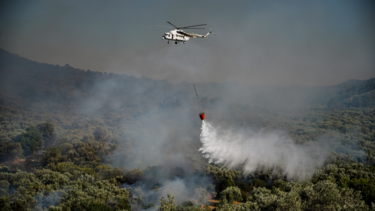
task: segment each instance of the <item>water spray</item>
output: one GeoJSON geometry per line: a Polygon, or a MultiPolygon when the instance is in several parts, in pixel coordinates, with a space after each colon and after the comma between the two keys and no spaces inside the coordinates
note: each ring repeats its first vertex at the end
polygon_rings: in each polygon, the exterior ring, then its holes
{"type": "Polygon", "coordinates": [[[277,131],[255,130],[250,129],[244,130],[240,130],[218,127],[206,121],[202,121],[202,125],[200,139],[203,146],[199,149],[205,158],[207,158],[209,163],[213,163],[221,165],[231,169],[241,166],[243,166],[244,173],[251,173],[266,167],[273,170],[276,174],[284,175],[291,179],[293,178],[304,179],[308,178],[313,173],[315,169],[320,167],[323,163],[325,159],[324,153],[317,149],[319,155],[318,159],[307,151],[303,146],[295,144],[293,140],[284,133],[277,131]]]}

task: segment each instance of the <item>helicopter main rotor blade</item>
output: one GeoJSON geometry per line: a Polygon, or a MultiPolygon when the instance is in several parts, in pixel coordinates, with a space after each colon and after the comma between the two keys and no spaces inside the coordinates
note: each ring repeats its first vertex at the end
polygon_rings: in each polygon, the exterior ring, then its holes
{"type": "Polygon", "coordinates": [[[179,29],[179,27],[175,26],[175,25],[168,21],[166,22],[173,26],[177,29],[179,29]]]}
{"type": "Polygon", "coordinates": [[[206,29],[204,28],[179,28],[182,29],[206,29]]]}
{"type": "Polygon", "coordinates": [[[189,28],[190,27],[203,26],[208,24],[199,24],[201,25],[196,25],[188,26],[180,27],[183,28],[189,28]]]}
{"type": "Polygon", "coordinates": [[[162,27],[172,29],[172,27],[159,25],[148,24],[144,24],[144,25],[148,25],[153,26],[162,27]]]}

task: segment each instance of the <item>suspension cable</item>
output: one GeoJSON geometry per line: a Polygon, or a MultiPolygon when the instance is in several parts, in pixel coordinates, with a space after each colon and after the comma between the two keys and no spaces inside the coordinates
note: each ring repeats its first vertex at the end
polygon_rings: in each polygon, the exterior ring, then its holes
{"type": "MultiPolygon", "coordinates": [[[[200,102],[200,103],[202,107],[202,111],[204,112],[204,105],[202,101],[200,100],[198,95],[197,92],[194,82],[193,84],[195,91],[198,102],[200,102]]],[[[182,47],[182,53],[185,63],[187,64],[186,58],[184,52],[184,51],[182,47]]]]}

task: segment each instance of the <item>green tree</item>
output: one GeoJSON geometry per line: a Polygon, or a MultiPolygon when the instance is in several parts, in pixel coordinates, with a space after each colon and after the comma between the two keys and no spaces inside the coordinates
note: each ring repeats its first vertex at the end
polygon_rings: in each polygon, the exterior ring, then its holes
{"type": "Polygon", "coordinates": [[[4,197],[0,197],[0,206],[2,211],[9,211],[13,210],[11,208],[9,197],[10,196],[2,196],[4,197]]]}
{"type": "Polygon", "coordinates": [[[259,179],[255,179],[254,184],[255,187],[265,187],[266,183],[265,185],[265,182],[259,179]]]}
{"type": "Polygon", "coordinates": [[[31,126],[26,129],[26,133],[22,134],[22,135],[19,141],[21,144],[23,149],[28,153],[33,153],[43,146],[44,145],[44,141],[41,134],[38,129],[37,129],[33,126],[31,126]]]}
{"type": "Polygon", "coordinates": [[[41,124],[37,126],[37,128],[40,132],[41,133],[46,146],[47,147],[51,145],[55,144],[56,137],[55,130],[55,126],[51,123],[46,122],[46,123],[41,124]]]}
{"type": "Polygon", "coordinates": [[[276,189],[276,188],[282,191],[284,191],[287,184],[288,183],[280,179],[278,179],[273,182],[272,190],[276,189]]]}
{"type": "Polygon", "coordinates": [[[362,194],[363,198],[368,205],[369,205],[373,202],[375,202],[375,181],[374,179],[366,178],[361,178],[357,179],[355,178],[350,181],[350,187],[356,190],[360,190],[362,194]]]}
{"type": "Polygon", "coordinates": [[[57,164],[61,155],[61,147],[56,146],[52,146],[48,148],[47,147],[45,154],[43,156],[43,163],[46,165],[50,163],[57,164]]]}
{"type": "Polygon", "coordinates": [[[89,210],[92,211],[112,211],[112,210],[108,205],[98,202],[94,202],[90,204],[90,206],[89,210]]]}
{"type": "Polygon", "coordinates": [[[107,131],[102,127],[97,127],[94,132],[93,134],[95,138],[96,141],[106,141],[107,133],[107,131]]]}
{"type": "Polygon", "coordinates": [[[159,206],[157,206],[157,210],[160,211],[177,211],[177,208],[175,204],[174,203],[174,196],[172,196],[169,194],[166,196],[168,197],[168,201],[164,199],[164,198],[163,196],[160,200],[161,204],[160,208],[159,206]]]}
{"type": "Polygon", "coordinates": [[[21,157],[23,152],[22,148],[21,143],[17,143],[13,142],[12,143],[10,139],[2,139],[4,140],[0,140],[0,161],[5,161],[14,159],[16,157],[21,157]]]}
{"type": "Polygon", "coordinates": [[[125,199],[121,199],[118,204],[115,208],[114,210],[119,210],[123,211],[121,210],[131,211],[131,205],[129,205],[129,201],[125,199]]]}
{"type": "Polygon", "coordinates": [[[238,187],[231,186],[229,187],[228,187],[223,191],[220,193],[220,197],[221,201],[225,201],[230,204],[233,204],[234,201],[240,201],[242,200],[242,196],[241,191],[238,187]]]}
{"type": "Polygon", "coordinates": [[[125,176],[124,177],[124,182],[128,183],[129,184],[133,184],[138,181],[142,179],[143,179],[144,175],[143,171],[140,169],[133,169],[133,170],[126,172],[125,176]]]}
{"type": "Polygon", "coordinates": [[[51,136],[54,134],[55,128],[53,124],[51,123],[46,122],[46,123],[41,124],[37,126],[37,130],[38,128],[39,130],[43,135],[43,137],[46,136],[46,137],[51,136]]]}
{"type": "Polygon", "coordinates": [[[220,188],[219,190],[220,192],[228,188],[228,187],[235,186],[235,184],[232,178],[231,177],[227,177],[227,178],[222,179],[220,184],[220,188]]]}

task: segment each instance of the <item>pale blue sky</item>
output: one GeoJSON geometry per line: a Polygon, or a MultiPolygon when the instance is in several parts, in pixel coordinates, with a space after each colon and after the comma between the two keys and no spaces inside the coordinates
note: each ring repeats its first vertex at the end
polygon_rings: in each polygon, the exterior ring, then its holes
{"type": "MultiPolygon", "coordinates": [[[[78,68],[148,77],[156,79],[166,79],[172,82],[188,81],[203,82],[219,82],[228,81],[251,85],[333,85],[349,79],[366,79],[375,76],[375,42],[374,5],[364,1],[348,1],[344,0],[328,1],[125,1],[121,0],[107,1],[90,0],[84,1],[37,1],[2,1],[0,13],[0,48],[35,61],[63,65],[67,63],[78,68]],[[166,20],[180,26],[207,23],[217,35],[204,39],[193,39],[184,45],[167,44],[160,36],[168,29],[149,26],[144,24],[168,25],[166,20]]],[[[192,31],[205,34],[209,29],[192,31]]]]}

